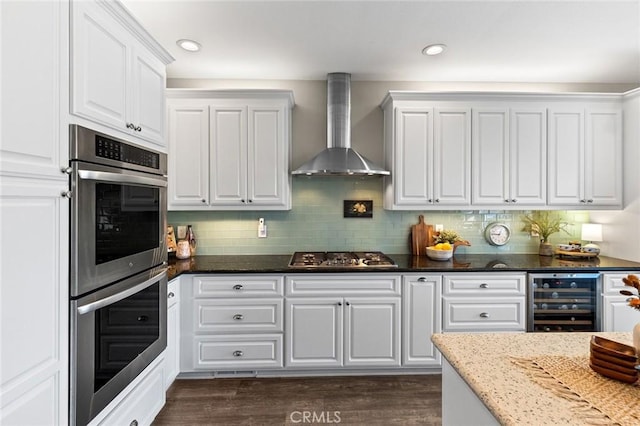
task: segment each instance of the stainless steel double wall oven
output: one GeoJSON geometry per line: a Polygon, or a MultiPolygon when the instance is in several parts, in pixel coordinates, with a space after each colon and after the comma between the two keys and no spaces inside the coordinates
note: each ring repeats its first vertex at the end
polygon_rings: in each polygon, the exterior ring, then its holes
{"type": "Polygon", "coordinates": [[[167,277],[166,216],[167,158],[165,154],[142,148],[125,141],[72,124],[70,161],[71,201],[70,316],[71,338],[70,358],[71,422],[77,425],[87,424],[166,348],[166,299],[167,277]]]}

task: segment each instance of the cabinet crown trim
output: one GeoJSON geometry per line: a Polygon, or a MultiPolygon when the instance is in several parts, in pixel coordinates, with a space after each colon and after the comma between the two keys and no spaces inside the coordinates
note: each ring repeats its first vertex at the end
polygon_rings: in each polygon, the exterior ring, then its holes
{"type": "Polygon", "coordinates": [[[452,101],[506,101],[523,100],[524,97],[528,101],[545,101],[557,99],[563,101],[583,101],[588,100],[592,101],[621,102],[625,94],[621,93],[568,92],[527,92],[523,91],[503,92],[481,91],[430,91],[426,92],[418,91],[389,91],[379,106],[384,109],[390,102],[405,101],[441,101],[445,100],[452,101]]]}
{"type": "Polygon", "coordinates": [[[293,91],[289,90],[267,89],[252,89],[248,90],[242,89],[219,89],[213,90],[191,89],[166,89],[166,94],[168,98],[206,99],[210,98],[215,99],[269,99],[267,100],[279,99],[286,100],[289,107],[293,107],[295,103],[293,91]]]}
{"type": "Polygon", "coordinates": [[[95,0],[110,13],[141,42],[149,49],[166,65],[176,60],[162,45],[158,43],[144,27],[140,23],[123,4],[118,1],[95,0]]]}

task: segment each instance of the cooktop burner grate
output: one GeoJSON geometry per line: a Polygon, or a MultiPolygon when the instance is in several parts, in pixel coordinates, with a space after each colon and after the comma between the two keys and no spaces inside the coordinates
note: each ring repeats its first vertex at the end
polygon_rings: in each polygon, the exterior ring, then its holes
{"type": "Polygon", "coordinates": [[[390,268],[397,267],[397,264],[388,256],[381,252],[373,251],[368,252],[294,252],[289,263],[289,267],[294,268],[390,268]]]}

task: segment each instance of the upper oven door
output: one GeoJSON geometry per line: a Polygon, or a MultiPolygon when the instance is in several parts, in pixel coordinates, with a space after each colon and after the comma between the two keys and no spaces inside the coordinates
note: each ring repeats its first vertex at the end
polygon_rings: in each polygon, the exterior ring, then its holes
{"type": "Polygon", "coordinates": [[[77,161],[72,164],[71,185],[72,192],[71,209],[71,283],[70,292],[74,298],[167,261],[166,233],[166,177],[162,176],[77,161]]]}

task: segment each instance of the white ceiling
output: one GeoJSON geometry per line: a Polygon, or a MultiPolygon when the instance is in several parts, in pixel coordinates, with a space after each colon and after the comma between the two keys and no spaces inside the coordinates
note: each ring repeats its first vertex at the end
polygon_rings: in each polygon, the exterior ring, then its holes
{"type": "Polygon", "coordinates": [[[640,85],[640,0],[542,1],[436,1],[370,0],[366,1],[324,0],[257,1],[173,0],[122,0],[143,25],[177,60],[167,68],[169,78],[324,80],[328,72],[350,72],[354,80],[409,81],[540,82],[576,83],[630,83],[640,85]],[[188,53],[180,50],[175,43],[180,38],[196,39],[203,47],[199,53],[188,53]],[[445,43],[449,48],[440,56],[428,57],[421,54],[422,47],[434,43],[445,43]]]}

